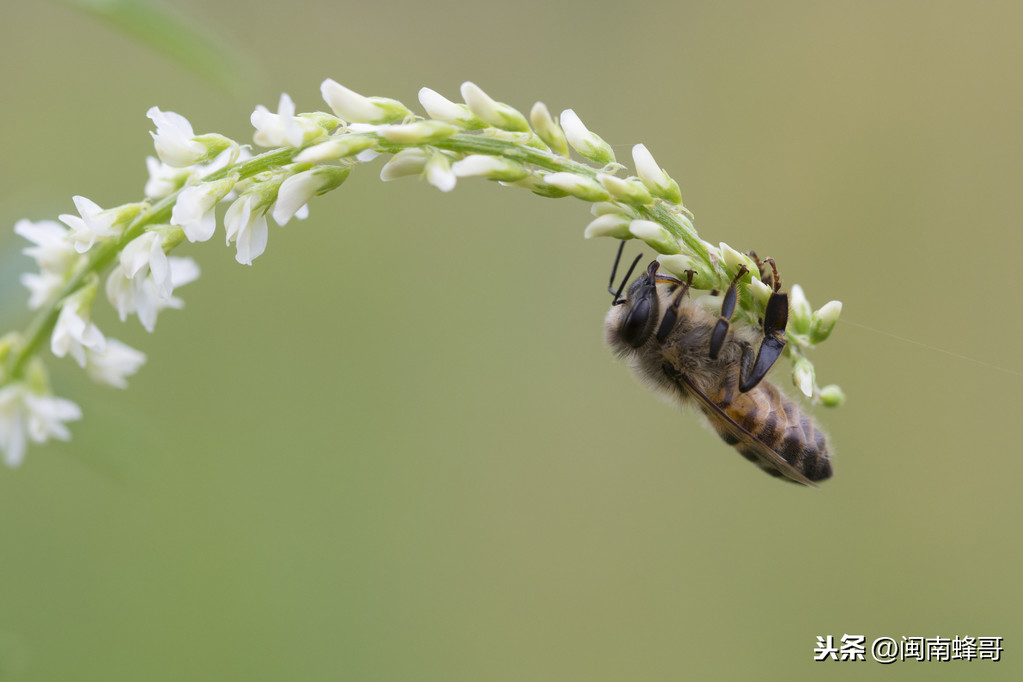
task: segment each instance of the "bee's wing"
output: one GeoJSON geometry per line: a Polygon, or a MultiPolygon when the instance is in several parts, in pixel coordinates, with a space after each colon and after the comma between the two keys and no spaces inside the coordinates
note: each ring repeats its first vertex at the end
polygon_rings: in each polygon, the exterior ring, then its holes
{"type": "Polygon", "coordinates": [[[671,372],[672,378],[681,383],[686,393],[695,397],[705,411],[714,413],[716,426],[723,428],[737,441],[736,448],[741,443],[745,450],[755,455],[763,468],[774,469],[792,481],[814,488],[820,487],[796,469],[769,446],[732,419],[721,407],[714,402],[685,375],[677,372],[671,372]]]}

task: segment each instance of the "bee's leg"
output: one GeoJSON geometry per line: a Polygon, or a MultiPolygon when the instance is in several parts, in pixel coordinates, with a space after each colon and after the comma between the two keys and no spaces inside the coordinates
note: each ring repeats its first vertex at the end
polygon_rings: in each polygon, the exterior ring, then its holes
{"type": "Polygon", "coordinates": [[[720,316],[711,335],[709,355],[711,359],[716,359],[724,343],[729,327],[729,320],[734,312],[737,296],[737,281],[748,272],[747,266],[742,265],[730,284],[724,295],[720,316]]]}
{"type": "Polygon", "coordinates": [[[741,392],[747,392],[760,383],[780,355],[786,344],[785,331],[788,314],[788,300],[786,292],[776,292],[771,294],[766,307],[763,326],[764,330],[764,337],[751,367],[748,356],[752,355],[752,350],[747,346],[743,352],[743,361],[741,367],[739,388],[741,392]]]}
{"type": "Polygon", "coordinates": [[[664,316],[656,334],[657,341],[663,343],[678,321],[678,313],[682,300],[688,291],[692,283],[696,271],[690,270],[686,270],[686,281],[681,284],[672,302],[665,312],[664,316]]]}

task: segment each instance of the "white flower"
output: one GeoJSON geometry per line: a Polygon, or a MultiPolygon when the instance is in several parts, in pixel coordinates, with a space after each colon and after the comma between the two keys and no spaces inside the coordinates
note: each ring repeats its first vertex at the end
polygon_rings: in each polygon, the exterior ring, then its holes
{"type": "Polygon", "coordinates": [[[35,222],[23,219],[16,222],[14,232],[37,245],[23,249],[23,253],[33,258],[37,263],[41,270],[57,273],[68,273],[79,261],[80,256],[68,239],[69,230],[58,222],[47,220],[35,222]]]}
{"type": "Polygon", "coordinates": [[[54,300],[62,289],[66,281],[62,274],[44,270],[39,273],[23,273],[20,277],[21,283],[29,290],[30,294],[28,305],[29,309],[35,310],[54,300]]]}
{"type": "Polygon", "coordinates": [[[454,189],[457,181],[457,177],[452,171],[450,158],[445,154],[437,151],[430,159],[424,168],[427,181],[436,188],[444,192],[448,192],[454,189]]]}
{"type": "Polygon", "coordinates": [[[560,123],[569,144],[574,149],[581,155],[596,162],[607,164],[615,161],[615,156],[610,146],[600,137],[586,128],[577,114],[571,108],[561,112],[560,123]]]}
{"type": "MultiPolygon", "coordinates": [[[[147,331],[153,332],[159,310],[167,308],[181,309],[183,302],[172,295],[162,296],[150,273],[140,273],[134,278],[127,275],[123,267],[118,267],[113,269],[106,282],[106,292],[108,299],[117,311],[121,321],[126,321],[128,314],[138,314],[140,322],[147,331]]],[[[178,287],[195,280],[199,275],[199,267],[192,258],[168,257],[170,287],[171,292],[178,287]]]]}
{"type": "Polygon", "coordinates": [[[271,212],[278,225],[283,226],[293,217],[304,219],[308,214],[308,201],[314,196],[321,195],[339,186],[350,175],[351,165],[343,166],[322,166],[298,173],[285,179],[278,189],[277,199],[271,212]]]}
{"type": "Polygon", "coordinates": [[[128,346],[115,338],[108,338],[105,350],[101,352],[89,351],[86,355],[87,362],[85,368],[89,375],[97,382],[118,388],[127,388],[126,377],[134,375],[147,359],[144,353],[128,346]]]}
{"type": "Polygon", "coordinates": [[[96,241],[100,241],[119,234],[114,227],[115,216],[111,211],[106,211],[90,200],[81,196],[74,196],[73,200],[80,216],[65,214],[59,216],[60,221],[66,224],[71,230],[68,236],[77,252],[84,253],[90,249],[96,241]]]}
{"type": "Polygon", "coordinates": [[[158,231],[147,231],[127,244],[120,253],[120,263],[126,276],[133,279],[150,275],[154,282],[161,297],[168,298],[172,291],[169,264],[164,248],[164,235],[158,231]]]}
{"type": "Polygon", "coordinates": [[[376,124],[389,123],[401,120],[412,114],[405,106],[396,100],[379,97],[365,97],[343,86],[331,79],[326,79],[321,85],[321,94],[326,102],[337,116],[347,121],[354,122],[376,124]]]}
{"type": "Polygon", "coordinates": [[[234,201],[225,214],[224,221],[227,233],[226,244],[236,243],[236,261],[242,264],[251,265],[253,260],[264,252],[268,241],[268,229],[262,196],[256,193],[247,193],[234,201]]]}
{"type": "Polygon", "coordinates": [[[236,183],[236,178],[230,177],[215,181],[203,182],[188,186],[181,191],[173,208],[170,223],[181,227],[190,242],[204,242],[211,238],[216,228],[215,207],[229,193],[236,183]]]}
{"type": "Polygon", "coordinates": [[[105,347],[105,338],[96,325],[90,319],[91,298],[95,291],[87,287],[63,301],[51,338],[51,349],[55,356],[62,357],[70,353],[80,366],[84,367],[86,363],[85,353],[86,349],[102,352],[105,347]]]}
{"type": "Polygon", "coordinates": [[[146,197],[153,199],[160,199],[174,192],[183,185],[191,173],[191,169],[183,169],[173,167],[152,156],[146,156],[146,164],[149,177],[146,183],[144,190],[146,197]]]}
{"type": "Polygon", "coordinates": [[[253,138],[256,144],[265,147],[300,146],[307,137],[314,137],[322,131],[312,120],[295,117],[295,106],[293,101],[286,93],[282,93],[279,100],[278,109],[276,115],[260,104],[250,116],[250,122],[256,129],[253,138]]]}
{"type": "Polygon", "coordinates": [[[191,125],[186,118],[174,112],[164,112],[154,106],[147,111],[147,116],[157,125],[157,131],[150,133],[153,138],[156,151],[161,160],[170,166],[180,168],[190,166],[202,160],[207,154],[207,147],[194,139],[196,136],[191,125]]]}
{"type": "Polygon", "coordinates": [[[10,467],[16,467],[23,461],[26,445],[26,425],[27,417],[24,402],[25,386],[20,383],[0,387],[0,448],[2,452],[5,464],[10,467]]]}
{"type": "Polygon", "coordinates": [[[32,394],[23,382],[18,382],[0,388],[0,445],[5,465],[16,468],[23,460],[27,441],[26,436],[32,440],[41,443],[52,437],[62,440],[69,440],[70,434],[64,422],[81,419],[81,410],[74,402],[49,395],[32,394]]]}

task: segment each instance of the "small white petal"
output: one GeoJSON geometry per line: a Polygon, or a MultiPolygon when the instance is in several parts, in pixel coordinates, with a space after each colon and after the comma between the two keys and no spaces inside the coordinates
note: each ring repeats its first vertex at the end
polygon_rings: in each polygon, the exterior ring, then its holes
{"type": "Polygon", "coordinates": [[[87,353],[87,359],[86,370],[95,381],[118,388],[127,388],[127,377],[135,374],[146,361],[145,354],[113,338],[108,338],[106,350],[102,353],[87,353]]]}
{"type": "Polygon", "coordinates": [[[457,178],[451,169],[451,163],[449,157],[441,153],[436,153],[427,164],[425,168],[426,178],[429,183],[438,189],[444,192],[448,192],[454,189],[456,185],[457,178]]]}
{"type": "Polygon", "coordinates": [[[284,226],[298,210],[307,204],[324,185],[324,179],[315,169],[301,172],[289,177],[282,182],[278,192],[278,197],[272,212],[273,218],[280,226],[284,226]]]}
{"type": "Polygon", "coordinates": [[[276,115],[261,105],[257,106],[250,118],[250,122],[256,129],[253,138],[256,144],[266,147],[290,146],[295,147],[301,146],[307,136],[311,137],[318,134],[320,130],[312,120],[295,117],[295,104],[285,92],[281,94],[276,115]]]}
{"type": "Polygon", "coordinates": [[[229,206],[225,217],[225,226],[227,230],[227,243],[235,242],[236,248],[236,261],[242,264],[251,265],[253,260],[264,252],[268,238],[268,228],[264,211],[254,205],[258,198],[254,194],[244,195],[229,206]]]}
{"type": "Polygon", "coordinates": [[[431,158],[430,154],[421,149],[412,148],[403,150],[394,155],[382,168],[380,174],[380,179],[385,182],[410,175],[418,175],[422,173],[427,163],[431,158]]]}
{"type": "Polygon", "coordinates": [[[157,131],[150,133],[154,140],[154,145],[158,155],[162,161],[170,166],[180,168],[192,165],[201,160],[207,153],[206,147],[201,143],[194,140],[195,135],[191,125],[186,118],[174,112],[163,112],[157,107],[152,107],[147,112],[147,116],[157,125],[157,131]]]}

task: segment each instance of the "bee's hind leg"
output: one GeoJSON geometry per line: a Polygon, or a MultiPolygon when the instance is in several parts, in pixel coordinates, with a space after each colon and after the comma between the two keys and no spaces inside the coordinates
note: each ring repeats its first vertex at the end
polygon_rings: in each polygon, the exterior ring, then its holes
{"type": "Polygon", "coordinates": [[[724,295],[720,316],[711,335],[709,353],[711,359],[717,358],[726,338],[730,325],[729,321],[734,312],[737,298],[737,281],[748,272],[748,267],[742,265],[730,284],[724,295]]]}
{"type": "Polygon", "coordinates": [[[788,300],[787,293],[776,290],[770,297],[766,306],[763,323],[764,338],[757,352],[755,362],[748,362],[753,350],[748,347],[744,348],[740,376],[739,388],[741,392],[747,392],[759,384],[779,357],[786,344],[785,331],[788,315],[788,300]]]}

